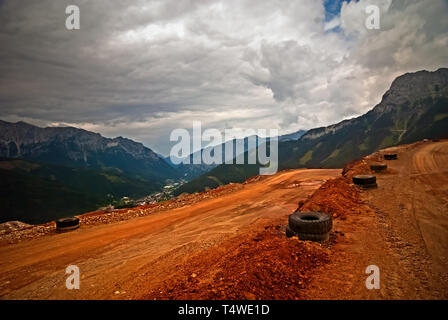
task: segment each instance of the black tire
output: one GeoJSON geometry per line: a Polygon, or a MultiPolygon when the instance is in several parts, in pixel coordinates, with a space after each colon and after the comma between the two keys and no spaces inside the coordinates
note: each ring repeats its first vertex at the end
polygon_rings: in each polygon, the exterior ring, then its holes
{"type": "Polygon", "coordinates": [[[367,174],[362,174],[364,175],[356,175],[352,177],[353,183],[357,185],[371,185],[376,184],[376,176],[367,174]]]}
{"type": "Polygon", "coordinates": [[[295,236],[297,236],[297,234],[290,229],[289,226],[286,226],[286,236],[289,238],[295,236]]]}
{"type": "Polygon", "coordinates": [[[332,226],[332,220],[330,216],[324,213],[318,212],[295,212],[289,216],[289,228],[293,231],[300,234],[323,234],[327,233],[331,230],[332,226]]]}
{"type": "Polygon", "coordinates": [[[387,165],[385,164],[372,164],[374,165],[370,165],[370,169],[376,172],[381,172],[386,170],[387,169],[387,165]]]}
{"type": "Polygon", "coordinates": [[[306,241],[325,241],[329,239],[329,232],[320,234],[307,234],[294,232],[293,229],[292,231],[288,225],[286,228],[286,235],[287,237],[291,237],[296,236],[299,240],[306,241]]]}
{"type": "Polygon", "coordinates": [[[326,234],[298,234],[298,236],[299,240],[306,241],[316,241],[320,242],[321,241],[325,241],[329,239],[329,233],[324,233],[326,234]]]}
{"type": "Polygon", "coordinates": [[[77,229],[79,226],[79,218],[75,217],[70,217],[68,218],[64,218],[56,220],[56,230],[59,231],[67,231],[77,229]]]}
{"type": "Polygon", "coordinates": [[[384,156],[383,156],[385,160],[396,160],[398,159],[398,155],[395,153],[393,154],[384,154],[384,156]]]}
{"type": "Polygon", "coordinates": [[[441,140],[439,139],[432,139],[432,142],[439,142],[441,140]]]}
{"type": "Polygon", "coordinates": [[[357,186],[363,189],[368,189],[377,188],[377,183],[371,183],[373,184],[357,185],[357,186]]]}

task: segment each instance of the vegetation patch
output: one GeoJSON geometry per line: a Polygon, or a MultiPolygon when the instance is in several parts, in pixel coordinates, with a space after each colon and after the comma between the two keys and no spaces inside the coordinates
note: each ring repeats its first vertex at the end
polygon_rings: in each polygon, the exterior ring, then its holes
{"type": "Polygon", "coordinates": [[[434,116],[434,121],[438,121],[443,120],[443,119],[448,118],[448,113],[441,113],[443,114],[438,114],[434,116]]]}
{"type": "Polygon", "coordinates": [[[299,162],[302,166],[303,165],[312,159],[312,156],[313,152],[314,151],[310,150],[301,158],[300,158],[299,162]]]}

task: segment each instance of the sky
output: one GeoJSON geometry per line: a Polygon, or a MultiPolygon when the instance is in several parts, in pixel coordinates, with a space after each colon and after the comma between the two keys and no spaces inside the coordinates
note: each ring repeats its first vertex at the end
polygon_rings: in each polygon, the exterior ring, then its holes
{"type": "Polygon", "coordinates": [[[357,1],[275,0],[266,1],[252,0],[165,0],[159,1],[131,0],[51,0],[0,0],[0,118],[7,121],[24,121],[41,126],[69,125],[100,133],[107,137],[124,136],[143,143],[155,151],[167,156],[170,150],[169,133],[176,128],[191,128],[193,121],[201,121],[203,129],[209,128],[278,129],[281,134],[328,125],[363,114],[378,103],[394,78],[404,73],[425,69],[433,71],[448,64],[448,0],[361,0],[357,1]],[[67,30],[65,7],[75,4],[80,8],[80,30],[67,30]],[[367,5],[376,5],[380,10],[380,29],[370,30],[365,27],[367,5]]]}

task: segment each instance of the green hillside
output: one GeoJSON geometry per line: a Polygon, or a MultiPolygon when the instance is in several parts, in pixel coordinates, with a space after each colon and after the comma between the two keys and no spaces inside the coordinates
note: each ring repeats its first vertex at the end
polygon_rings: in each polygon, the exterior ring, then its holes
{"type": "Polygon", "coordinates": [[[133,197],[146,195],[156,190],[155,186],[147,181],[130,178],[112,171],[99,171],[44,164],[17,159],[0,159],[0,183],[2,210],[0,217],[0,222],[18,220],[28,223],[40,223],[71,215],[78,214],[94,210],[102,206],[119,201],[124,195],[133,197]]]}

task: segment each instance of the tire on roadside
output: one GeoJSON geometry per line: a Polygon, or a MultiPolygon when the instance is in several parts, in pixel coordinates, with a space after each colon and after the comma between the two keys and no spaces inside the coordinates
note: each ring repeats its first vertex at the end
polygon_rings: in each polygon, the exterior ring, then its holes
{"type": "Polygon", "coordinates": [[[324,234],[330,232],[332,225],[332,218],[328,215],[324,213],[320,212],[295,212],[289,216],[288,221],[290,229],[295,232],[301,234],[324,234]]]}
{"type": "Polygon", "coordinates": [[[389,154],[384,154],[383,156],[384,160],[396,160],[398,159],[398,155],[396,153],[393,153],[389,154]]]}
{"type": "Polygon", "coordinates": [[[368,174],[363,174],[359,175],[356,175],[352,177],[352,180],[355,185],[363,189],[367,189],[376,188],[377,186],[376,180],[376,176],[368,174]]]}
{"type": "Polygon", "coordinates": [[[294,236],[298,236],[297,235],[294,231],[292,231],[289,226],[290,225],[286,226],[286,236],[289,238],[294,236]]]}
{"type": "Polygon", "coordinates": [[[359,185],[369,185],[376,184],[376,176],[368,174],[360,174],[352,177],[352,180],[354,184],[359,185]]]}
{"type": "Polygon", "coordinates": [[[325,241],[329,239],[329,232],[320,234],[310,234],[298,233],[294,231],[288,226],[286,228],[286,236],[290,238],[294,236],[303,241],[325,241]]]}
{"type": "Polygon", "coordinates": [[[67,218],[63,218],[56,220],[56,231],[61,232],[63,232],[77,229],[78,227],[79,229],[79,218],[75,217],[69,217],[67,218]]]}

